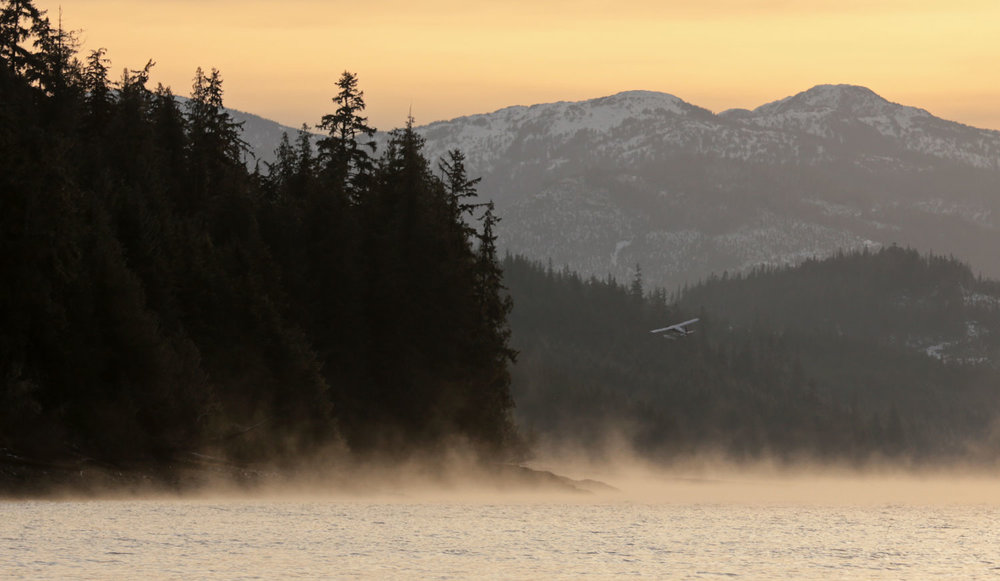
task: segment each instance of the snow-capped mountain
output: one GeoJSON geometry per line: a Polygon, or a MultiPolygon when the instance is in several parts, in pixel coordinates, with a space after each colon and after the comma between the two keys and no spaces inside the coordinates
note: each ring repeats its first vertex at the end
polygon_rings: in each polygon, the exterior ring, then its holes
{"type": "Polygon", "coordinates": [[[823,85],[753,110],[731,110],[716,114],[665,93],[631,91],[593,100],[510,107],[491,113],[435,122],[417,129],[427,139],[426,154],[433,160],[456,148],[464,151],[471,174],[482,176],[481,195],[496,200],[501,217],[500,238],[505,249],[600,276],[628,277],[638,262],[648,283],[674,285],[726,270],[740,270],[762,263],[787,263],[848,248],[896,243],[958,256],[989,275],[1000,275],[1000,223],[1000,132],[974,128],[934,117],[924,110],[891,103],[866,88],[846,85],[823,85]]]}
{"type": "Polygon", "coordinates": [[[835,139],[852,131],[857,139],[863,138],[867,130],[870,138],[883,137],[894,141],[905,150],[922,153],[979,167],[997,169],[1000,162],[1000,142],[996,131],[981,130],[936,118],[925,110],[891,103],[867,88],[848,85],[820,85],[808,91],[762,106],[751,112],[731,110],[721,114],[763,127],[802,132],[828,139],[835,139]]]}

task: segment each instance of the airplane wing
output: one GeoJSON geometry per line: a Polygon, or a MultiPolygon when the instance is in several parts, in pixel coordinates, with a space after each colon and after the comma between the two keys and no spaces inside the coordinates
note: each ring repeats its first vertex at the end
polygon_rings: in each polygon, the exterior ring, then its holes
{"type": "Polygon", "coordinates": [[[673,332],[681,334],[686,334],[690,332],[686,327],[700,320],[696,318],[658,329],[651,330],[650,333],[668,333],[673,332]]]}
{"type": "Polygon", "coordinates": [[[650,333],[654,333],[652,334],[670,331],[679,329],[679,325],[672,325],[667,327],[651,330],[650,333]]]}

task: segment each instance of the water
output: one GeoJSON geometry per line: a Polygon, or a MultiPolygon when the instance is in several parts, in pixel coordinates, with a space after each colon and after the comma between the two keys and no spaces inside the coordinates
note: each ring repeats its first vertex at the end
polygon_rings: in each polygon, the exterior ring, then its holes
{"type": "Polygon", "coordinates": [[[0,577],[16,579],[353,579],[520,579],[616,578],[625,577],[687,579],[747,578],[752,579],[925,579],[929,578],[980,579],[1000,577],[1000,504],[945,505],[723,502],[640,503],[617,500],[422,501],[320,500],[159,500],[49,501],[0,502],[0,577]]]}

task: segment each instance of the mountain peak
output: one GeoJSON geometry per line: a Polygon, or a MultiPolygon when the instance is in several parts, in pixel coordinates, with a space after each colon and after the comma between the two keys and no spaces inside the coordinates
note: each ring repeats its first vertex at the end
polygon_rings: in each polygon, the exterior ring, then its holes
{"type": "MultiPolygon", "coordinates": [[[[885,137],[905,142],[904,147],[936,156],[955,159],[962,158],[963,162],[982,167],[998,167],[992,144],[985,150],[968,139],[963,145],[957,144],[955,131],[963,127],[958,124],[936,118],[925,110],[890,102],[866,87],[842,84],[838,85],[819,85],[790,97],[760,106],[748,114],[739,115],[727,114],[728,118],[762,127],[797,131],[832,139],[847,127],[859,128],[866,126],[885,137]],[[962,153],[957,151],[964,148],[969,150],[962,153]]],[[[966,128],[985,138],[990,132],[966,128]]],[[[988,137],[991,143],[996,141],[996,135],[988,137]]]]}
{"type": "Polygon", "coordinates": [[[584,106],[592,108],[603,108],[619,110],[635,115],[646,113],[666,112],[681,115],[685,115],[697,112],[709,113],[700,107],[691,104],[669,93],[646,90],[628,90],[611,95],[575,103],[576,106],[584,106]]]}
{"type": "Polygon", "coordinates": [[[841,107],[846,105],[871,104],[883,105],[890,103],[867,87],[847,84],[821,84],[813,87],[797,95],[809,103],[834,107],[841,107]]]}
{"type": "Polygon", "coordinates": [[[778,114],[794,112],[803,113],[833,113],[855,117],[881,115],[903,107],[888,101],[866,87],[846,84],[821,84],[787,98],[764,105],[753,111],[757,114],[778,114]]]}
{"type": "Polygon", "coordinates": [[[688,104],[681,99],[671,94],[662,92],[647,90],[626,90],[615,94],[590,100],[593,102],[625,102],[623,101],[638,102],[688,104]]]}

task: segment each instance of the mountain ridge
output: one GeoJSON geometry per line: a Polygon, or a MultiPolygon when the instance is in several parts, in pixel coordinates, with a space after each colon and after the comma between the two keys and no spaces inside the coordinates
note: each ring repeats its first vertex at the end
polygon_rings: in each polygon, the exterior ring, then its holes
{"type": "MultiPolygon", "coordinates": [[[[505,107],[492,112],[462,116],[447,120],[435,121],[418,128],[433,142],[443,129],[455,125],[489,126],[495,130],[498,122],[551,122],[555,114],[562,113],[569,118],[554,134],[567,134],[569,129],[606,130],[617,126],[640,113],[662,112],[722,124],[732,123],[737,126],[751,125],[761,128],[797,129],[828,138],[832,132],[809,127],[796,127],[793,120],[805,116],[828,116],[832,113],[847,113],[888,137],[905,137],[897,129],[909,131],[921,123],[929,122],[937,128],[954,131],[964,129],[977,132],[981,138],[992,138],[993,147],[976,160],[978,166],[1000,168],[1000,131],[975,127],[936,117],[924,109],[890,102],[866,87],[846,84],[821,84],[791,96],[764,104],[754,109],[729,109],[716,113],[686,101],[669,93],[645,90],[628,90],[611,95],[578,101],[562,101],[505,107]],[[616,115],[602,117],[591,114],[595,108],[624,103],[630,105],[639,100],[644,107],[620,107],[616,115]],[[572,123],[582,118],[597,119],[602,123],[586,126],[572,123]],[[608,120],[618,121],[617,125],[608,126],[608,120]],[[527,116],[534,111],[535,117],[527,116]]],[[[919,151],[940,157],[948,157],[947,148],[926,146],[919,151]]],[[[458,136],[473,138],[470,149],[477,149],[473,134],[458,136]]],[[[959,156],[957,161],[969,161],[969,156],[959,156]]]]}
{"type": "Polygon", "coordinates": [[[954,253],[989,274],[1000,274],[1000,261],[982,249],[1000,242],[996,217],[1000,211],[1000,131],[975,128],[935,117],[925,110],[889,102],[867,88],[851,85],[820,85],[752,110],[728,110],[717,114],[664,92],[628,91],[590,100],[510,107],[493,112],[440,121],[416,128],[426,139],[427,158],[434,160],[455,147],[465,152],[469,171],[482,177],[481,197],[493,199],[505,219],[499,227],[500,243],[510,251],[567,265],[586,274],[629,278],[637,262],[652,284],[678,285],[724,270],[742,271],[759,264],[788,264],[846,249],[901,243],[926,251],[954,253]]]}

